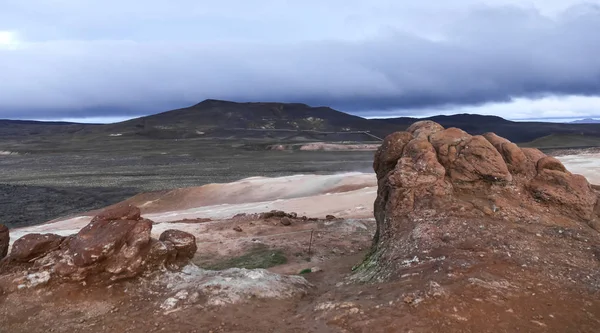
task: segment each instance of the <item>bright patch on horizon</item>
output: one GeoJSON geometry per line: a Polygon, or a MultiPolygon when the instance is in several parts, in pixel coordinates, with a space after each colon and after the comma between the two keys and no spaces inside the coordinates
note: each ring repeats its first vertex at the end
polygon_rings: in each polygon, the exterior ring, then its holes
{"type": "Polygon", "coordinates": [[[379,118],[400,117],[402,116],[422,118],[440,115],[447,115],[468,113],[468,114],[491,115],[499,116],[514,121],[530,121],[535,120],[539,121],[564,122],[587,118],[597,118],[600,116],[597,110],[600,110],[600,96],[568,95],[566,96],[549,96],[535,99],[533,98],[514,98],[508,102],[495,102],[474,106],[459,106],[447,108],[430,109],[400,110],[383,111],[379,113],[373,111],[373,116],[365,117],[373,119],[379,118]]]}
{"type": "Polygon", "coordinates": [[[0,49],[14,49],[18,46],[19,42],[16,33],[15,33],[11,31],[0,31],[0,49]]]}

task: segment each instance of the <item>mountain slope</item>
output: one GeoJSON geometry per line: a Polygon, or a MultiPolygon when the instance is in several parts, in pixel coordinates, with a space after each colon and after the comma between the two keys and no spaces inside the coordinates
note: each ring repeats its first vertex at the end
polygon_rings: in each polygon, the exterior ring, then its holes
{"type": "Polygon", "coordinates": [[[0,138],[26,138],[50,143],[52,137],[73,143],[110,138],[173,139],[203,138],[224,139],[255,139],[273,142],[310,141],[376,141],[393,132],[404,130],[417,121],[426,119],[434,121],[445,127],[458,127],[474,134],[492,132],[518,143],[528,143],[540,138],[551,136],[577,138],[572,143],[564,142],[565,146],[573,146],[576,142],[596,142],[600,135],[600,124],[575,124],[532,122],[513,122],[500,117],[471,114],[462,114],[447,116],[440,115],[427,118],[409,118],[367,119],[338,111],[328,107],[313,107],[298,103],[241,103],[209,99],[190,107],[168,111],[113,124],[99,125],[53,122],[9,121],[0,120],[0,138]]]}
{"type": "Polygon", "coordinates": [[[63,134],[61,133],[70,134],[78,132],[85,128],[91,128],[99,125],[62,122],[52,122],[23,120],[14,120],[0,119],[0,138],[6,138],[25,137],[32,136],[37,137],[41,136],[63,134]]]}
{"type": "Polygon", "coordinates": [[[596,124],[600,123],[600,119],[586,118],[584,119],[582,119],[570,122],[570,123],[575,124],[596,124]]]}
{"type": "Polygon", "coordinates": [[[376,121],[368,120],[361,117],[351,115],[326,107],[311,107],[305,104],[291,103],[240,103],[216,100],[206,100],[191,107],[169,111],[149,116],[138,118],[115,124],[108,125],[94,129],[121,135],[140,135],[152,138],[224,137],[264,137],[266,133],[275,133],[279,132],[278,136],[292,136],[299,131],[342,132],[368,131],[377,136],[384,136],[396,130],[397,125],[376,121]]]}
{"type": "Polygon", "coordinates": [[[463,129],[468,132],[476,135],[488,132],[493,132],[514,142],[521,143],[529,142],[539,138],[551,135],[568,135],[600,137],[600,124],[572,124],[541,122],[514,122],[495,116],[488,116],[472,114],[460,114],[448,116],[435,116],[421,119],[404,117],[398,118],[380,119],[381,121],[396,125],[400,127],[406,128],[416,121],[421,120],[431,120],[436,122],[447,128],[450,127],[455,127],[463,129]]]}

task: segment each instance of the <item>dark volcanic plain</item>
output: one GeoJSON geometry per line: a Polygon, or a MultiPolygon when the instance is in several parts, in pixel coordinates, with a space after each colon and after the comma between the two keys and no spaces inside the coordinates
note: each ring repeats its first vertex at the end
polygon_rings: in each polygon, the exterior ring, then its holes
{"type": "MultiPolygon", "coordinates": [[[[26,144],[27,154],[0,155],[0,212],[3,217],[3,223],[10,227],[38,224],[58,217],[96,209],[119,202],[140,192],[155,191],[181,187],[198,186],[210,183],[224,183],[254,176],[276,177],[297,174],[312,174],[370,170],[374,152],[366,151],[325,152],[321,151],[274,151],[264,149],[263,143],[246,143],[239,141],[228,141],[216,142],[212,140],[193,139],[183,140],[159,140],[116,138],[108,138],[102,142],[90,143],[74,152],[67,147],[48,148],[44,145],[26,144]]],[[[24,151],[13,145],[8,147],[3,143],[0,150],[24,151]]]]}

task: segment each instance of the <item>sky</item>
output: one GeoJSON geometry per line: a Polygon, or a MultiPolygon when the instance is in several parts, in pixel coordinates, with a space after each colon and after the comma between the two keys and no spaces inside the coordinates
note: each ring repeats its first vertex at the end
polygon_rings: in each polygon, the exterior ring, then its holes
{"type": "Polygon", "coordinates": [[[217,1],[195,0],[162,1],[156,0],[0,0],[0,118],[93,121],[114,121],[192,105],[209,98],[239,101],[301,102],[314,106],[326,106],[366,117],[422,116],[459,113],[495,114],[509,119],[570,118],[600,117],[600,1],[560,0],[460,0],[431,1],[387,0],[223,0],[217,1]]]}

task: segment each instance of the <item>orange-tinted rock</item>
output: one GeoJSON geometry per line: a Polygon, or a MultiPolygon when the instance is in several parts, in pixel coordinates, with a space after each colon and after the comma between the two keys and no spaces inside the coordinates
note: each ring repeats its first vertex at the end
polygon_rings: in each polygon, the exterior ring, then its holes
{"type": "Polygon", "coordinates": [[[430,140],[437,153],[437,158],[446,169],[448,174],[454,183],[469,183],[482,180],[487,181],[511,181],[512,177],[502,156],[494,146],[482,136],[472,136],[462,130],[455,128],[451,128],[438,132],[430,136],[430,140]]]}
{"type": "Polygon", "coordinates": [[[27,234],[14,242],[9,259],[19,262],[28,262],[32,260],[43,256],[58,249],[65,238],[55,234],[27,234]]]}
{"type": "Polygon", "coordinates": [[[534,179],[529,183],[529,189],[532,195],[535,199],[558,208],[566,214],[586,220],[593,219],[596,213],[595,208],[598,199],[594,191],[584,176],[569,173],[562,163],[553,157],[544,157],[538,161],[538,173],[534,179]]]}
{"type": "Polygon", "coordinates": [[[385,176],[390,171],[394,168],[397,161],[402,155],[405,145],[414,138],[410,133],[404,132],[397,132],[387,136],[376,152],[373,166],[378,178],[385,176]]]}
{"type": "Polygon", "coordinates": [[[557,159],[553,157],[549,156],[546,156],[538,160],[537,165],[537,173],[541,173],[545,170],[553,170],[558,171],[563,173],[567,172],[567,171],[564,165],[557,159]]]}
{"type": "Polygon", "coordinates": [[[432,134],[444,130],[444,127],[439,124],[429,120],[419,121],[412,124],[406,131],[411,134],[416,138],[421,138],[426,139],[432,134]]]}
{"type": "Polygon", "coordinates": [[[557,229],[568,225],[575,230],[592,230],[590,221],[600,221],[600,205],[597,194],[583,176],[570,174],[557,159],[546,156],[537,149],[522,149],[515,144],[492,133],[473,136],[458,128],[445,128],[428,123],[411,126],[412,133],[401,132],[391,135],[375,156],[374,166],[378,180],[378,194],[374,204],[374,210],[377,227],[370,256],[355,274],[360,280],[387,279],[403,273],[423,260],[437,260],[455,254],[464,256],[462,245],[465,238],[475,239],[493,254],[512,248],[514,242],[522,242],[523,256],[530,260],[538,260],[545,246],[537,235],[515,226],[522,223],[551,225],[555,222],[557,229]]]}
{"type": "Polygon", "coordinates": [[[481,180],[493,182],[500,181],[511,181],[512,177],[500,153],[482,136],[473,136],[469,142],[464,142],[464,146],[460,152],[460,154],[451,168],[450,177],[455,180],[470,182],[481,180]]]}
{"type": "Polygon", "coordinates": [[[534,168],[535,164],[530,162],[527,156],[522,149],[512,142],[493,133],[487,133],[483,135],[496,149],[501,154],[511,173],[528,175],[533,176],[534,168]]]}
{"type": "Polygon", "coordinates": [[[527,158],[534,166],[534,168],[537,168],[537,162],[542,158],[546,156],[545,154],[538,149],[534,148],[523,148],[521,149],[527,158]]]}
{"type": "Polygon", "coordinates": [[[2,224],[0,224],[0,260],[4,258],[7,254],[8,253],[9,241],[10,243],[9,229],[5,226],[2,224]]]}
{"type": "Polygon", "coordinates": [[[499,136],[494,133],[490,132],[488,132],[482,135],[498,150],[499,151],[500,151],[503,144],[511,142],[507,139],[499,136]]]}

